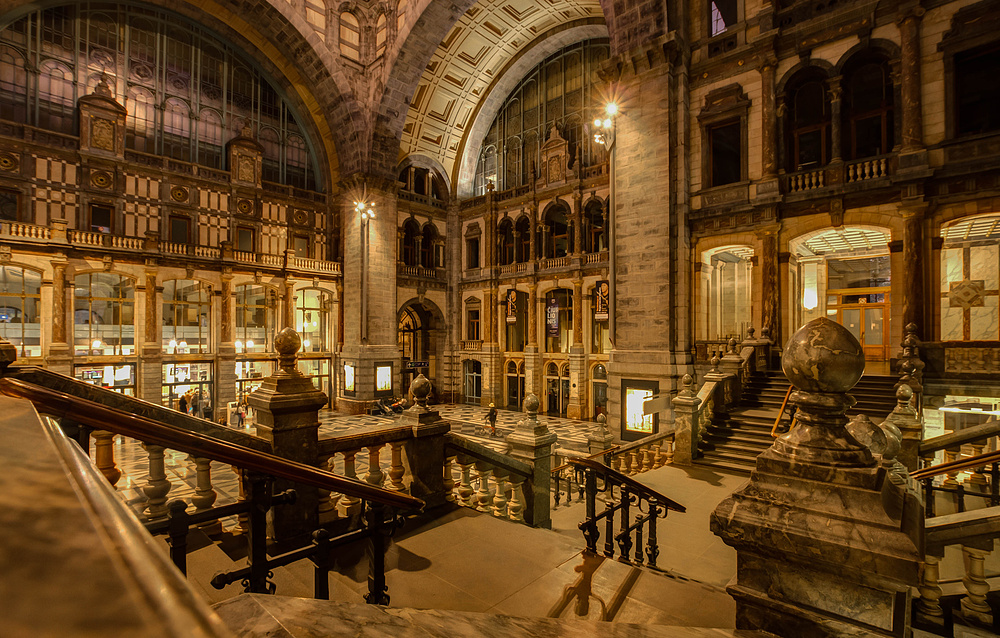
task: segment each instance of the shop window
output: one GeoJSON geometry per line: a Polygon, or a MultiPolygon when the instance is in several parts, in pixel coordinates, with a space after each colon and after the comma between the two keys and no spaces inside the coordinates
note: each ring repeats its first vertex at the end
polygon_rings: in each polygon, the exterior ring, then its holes
{"type": "Polygon", "coordinates": [[[162,344],[165,353],[171,355],[202,353],[210,353],[211,343],[211,286],[197,280],[168,280],[163,283],[163,314],[162,344]]]}
{"type": "Polygon", "coordinates": [[[134,285],[131,279],[111,273],[89,273],[74,277],[74,349],[76,354],[86,356],[117,355],[135,355],[135,320],[134,285]]]}
{"type": "Polygon", "coordinates": [[[1000,109],[996,108],[1000,100],[1000,84],[996,81],[1000,73],[1000,43],[993,43],[954,55],[955,129],[957,136],[972,135],[1000,130],[1000,109]]]}
{"type": "Polygon", "coordinates": [[[742,127],[740,121],[736,121],[708,127],[711,174],[710,186],[719,186],[741,181],[743,177],[742,127]]]}
{"type": "Polygon", "coordinates": [[[658,383],[654,381],[645,381],[622,379],[622,393],[623,413],[621,438],[626,441],[638,440],[658,432],[658,414],[644,414],[644,403],[655,395],[658,391],[658,383]]]}
{"type": "Polygon", "coordinates": [[[590,303],[591,331],[591,354],[603,354],[610,353],[611,349],[609,325],[609,281],[599,281],[592,291],[590,303]]]}
{"type": "Polygon", "coordinates": [[[260,285],[240,285],[235,288],[235,308],[236,312],[235,331],[235,345],[237,353],[263,353],[272,351],[270,340],[276,329],[277,294],[275,289],[260,285]]]}
{"type": "Polygon", "coordinates": [[[465,392],[465,403],[477,405],[481,402],[482,386],[482,365],[480,361],[472,360],[465,360],[463,365],[465,392]]]}
{"type": "Polygon", "coordinates": [[[113,232],[114,209],[112,206],[104,204],[90,204],[89,208],[90,218],[90,232],[109,234],[113,232]]]}
{"type": "Polygon", "coordinates": [[[528,312],[528,297],[526,293],[510,289],[507,293],[504,306],[504,321],[506,329],[506,352],[524,352],[528,312]]]}
{"type": "Polygon", "coordinates": [[[845,84],[844,107],[846,124],[845,131],[849,140],[848,150],[850,159],[857,159],[885,154],[891,151],[894,145],[893,98],[893,88],[887,63],[882,62],[868,62],[848,73],[845,84]]]}
{"type": "Polygon", "coordinates": [[[331,349],[328,344],[331,310],[333,303],[331,294],[315,288],[306,288],[297,291],[295,326],[302,339],[302,352],[326,352],[331,349]]]}
{"type": "Polygon", "coordinates": [[[37,272],[10,266],[0,266],[0,335],[12,343],[17,350],[17,354],[22,357],[41,356],[41,319],[41,275],[37,272]]]}
{"type": "Polygon", "coordinates": [[[520,411],[525,393],[525,388],[524,365],[523,361],[517,361],[511,360],[507,362],[506,371],[507,397],[507,409],[511,410],[520,411]]]}

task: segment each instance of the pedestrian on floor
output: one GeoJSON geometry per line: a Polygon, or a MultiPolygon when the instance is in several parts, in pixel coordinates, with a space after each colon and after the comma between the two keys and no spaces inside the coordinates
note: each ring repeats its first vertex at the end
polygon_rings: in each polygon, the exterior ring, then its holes
{"type": "Polygon", "coordinates": [[[496,421],[498,413],[493,403],[489,403],[489,410],[485,418],[489,425],[490,431],[490,436],[495,438],[496,434],[496,421]]]}
{"type": "Polygon", "coordinates": [[[179,399],[178,404],[178,410],[183,413],[187,415],[188,407],[188,402],[186,394],[182,394],[179,399]]]}

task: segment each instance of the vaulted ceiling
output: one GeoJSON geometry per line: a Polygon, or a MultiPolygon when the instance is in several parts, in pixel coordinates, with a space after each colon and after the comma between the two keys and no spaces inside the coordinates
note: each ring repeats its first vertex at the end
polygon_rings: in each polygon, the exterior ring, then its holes
{"type": "Polygon", "coordinates": [[[483,119],[476,109],[489,96],[494,114],[499,105],[530,65],[511,63],[525,59],[534,63],[575,40],[607,34],[598,0],[480,0],[458,21],[438,47],[421,78],[411,101],[401,141],[401,155],[421,154],[440,162],[449,178],[455,177],[455,166],[463,149],[463,138],[471,131],[474,119],[483,119]],[[564,32],[563,37],[555,37],[564,25],[588,24],[601,26],[564,32]],[[504,72],[519,75],[501,83],[497,81],[504,72]],[[497,95],[487,96],[492,87],[497,95]]]}

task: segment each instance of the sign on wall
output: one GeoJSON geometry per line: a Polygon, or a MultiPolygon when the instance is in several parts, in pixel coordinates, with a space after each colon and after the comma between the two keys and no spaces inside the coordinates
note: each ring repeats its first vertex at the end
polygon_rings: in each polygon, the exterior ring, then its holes
{"type": "Polygon", "coordinates": [[[605,280],[598,281],[594,289],[595,301],[595,306],[594,321],[607,321],[609,318],[609,282],[605,280]]]}
{"type": "Polygon", "coordinates": [[[546,334],[550,337],[559,337],[559,322],[560,310],[556,296],[548,299],[546,310],[546,325],[547,329],[546,334]]]}
{"type": "Polygon", "coordinates": [[[506,296],[506,323],[513,324],[517,322],[517,293],[516,289],[508,289],[506,296]]]}

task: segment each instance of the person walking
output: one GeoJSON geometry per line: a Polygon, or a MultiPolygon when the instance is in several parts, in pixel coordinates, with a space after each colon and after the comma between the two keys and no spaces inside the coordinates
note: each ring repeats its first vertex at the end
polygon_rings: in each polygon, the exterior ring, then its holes
{"type": "Polygon", "coordinates": [[[182,394],[179,399],[178,404],[178,408],[181,413],[187,414],[188,410],[188,402],[186,394],[182,394]]]}
{"type": "Polygon", "coordinates": [[[489,410],[485,418],[489,425],[490,431],[490,436],[495,438],[496,434],[496,421],[498,413],[493,403],[489,403],[489,410]]]}

